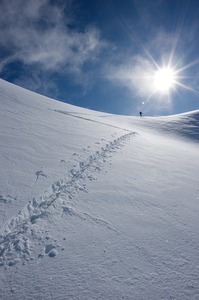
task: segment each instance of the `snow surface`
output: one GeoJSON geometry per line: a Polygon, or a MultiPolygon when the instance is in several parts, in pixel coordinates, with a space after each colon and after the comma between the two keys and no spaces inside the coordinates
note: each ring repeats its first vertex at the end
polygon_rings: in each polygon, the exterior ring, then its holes
{"type": "Polygon", "coordinates": [[[199,161],[199,111],[168,117],[152,117],[120,116],[97,112],[62,103],[45,97],[0,80],[0,165],[1,169],[0,192],[0,299],[6,300],[61,299],[77,299],[81,300],[96,299],[153,299],[199,299],[199,183],[198,179],[199,161]]]}

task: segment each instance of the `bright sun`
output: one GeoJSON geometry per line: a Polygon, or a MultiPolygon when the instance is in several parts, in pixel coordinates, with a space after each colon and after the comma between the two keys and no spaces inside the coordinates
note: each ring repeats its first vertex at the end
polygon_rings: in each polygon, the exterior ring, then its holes
{"type": "Polygon", "coordinates": [[[170,68],[162,68],[155,72],[154,77],[154,84],[155,90],[161,93],[168,93],[174,86],[176,82],[175,74],[173,70],[170,68]]]}

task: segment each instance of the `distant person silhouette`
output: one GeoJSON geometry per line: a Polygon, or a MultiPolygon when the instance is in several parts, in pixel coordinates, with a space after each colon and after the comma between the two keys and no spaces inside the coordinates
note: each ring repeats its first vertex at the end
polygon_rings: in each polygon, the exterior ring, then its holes
{"type": "Polygon", "coordinates": [[[139,112],[139,113],[142,118],[143,113],[141,112],[139,112]]]}

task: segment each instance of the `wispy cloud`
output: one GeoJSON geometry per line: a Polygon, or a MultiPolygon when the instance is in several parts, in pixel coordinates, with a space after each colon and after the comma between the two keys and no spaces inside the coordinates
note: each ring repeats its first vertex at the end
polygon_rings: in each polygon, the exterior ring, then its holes
{"type": "Polygon", "coordinates": [[[139,55],[138,55],[131,57],[117,65],[110,65],[106,71],[107,75],[107,78],[114,83],[123,85],[124,87],[129,89],[132,93],[137,94],[137,96],[143,97],[147,97],[151,90],[151,79],[153,68],[153,66],[151,62],[147,59],[139,55]]]}
{"type": "Polygon", "coordinates": [[[71,1],[61,1],[53,2],[49,0],[17,0],[2,0],[0,6],[1,6],[0,25],[0,47],[5,50],[6,56],[1,58],[0,65],[0,71],[8,64],[17,60],[27,65],[36,65],[41,69],[48,71],[60,71],[64,69],[65,72],[76,73],[80,73],[83,66],[86,62],[95,60],[101,49],[104,47],[105,43],[101,40],[99,31],[94,27],[85,28],[81,32],[75,28],[74,21],[71,10],[71,1]]]}

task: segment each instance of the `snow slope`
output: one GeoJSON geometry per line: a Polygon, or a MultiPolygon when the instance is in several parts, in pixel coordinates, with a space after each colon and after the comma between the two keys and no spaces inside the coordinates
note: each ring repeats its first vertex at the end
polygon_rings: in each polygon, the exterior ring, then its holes
{"type": "Polygon", "coordinates": [[[0,300],[67,299],[148,299],[156,300],[163,299],[199,299],[199,256],[198,252],[199,240],[198,232],[199,224],[199,184],[198,180],[199,158],[199,111],[168,117],[134,117],[119,116],[97,112],[73,106],[50,99],[0,80],[0,163],[1,169],[0,192],[0,300]]]}

